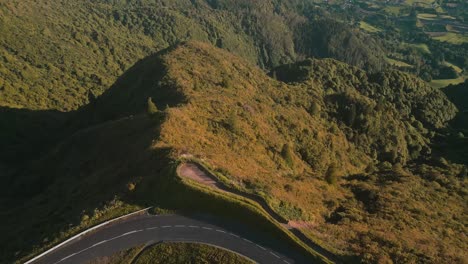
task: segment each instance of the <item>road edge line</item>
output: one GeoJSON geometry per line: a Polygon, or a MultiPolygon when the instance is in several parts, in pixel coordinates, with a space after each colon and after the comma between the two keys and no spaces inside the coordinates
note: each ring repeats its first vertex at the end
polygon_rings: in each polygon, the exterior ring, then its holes
{"type": "Polygon", "coordinates": [[[147,207],[147,208],[136,211],[107,221],[92,227],[88,229],[83,231],[68,239],[49,249],[33,258],[23,263],[26,264],[30,264],[44,256],[55,250],[72,241],[90,232],[100,228],[111,223],[127,217],[141,213],[150,209],[152,207],[147,207]]]}

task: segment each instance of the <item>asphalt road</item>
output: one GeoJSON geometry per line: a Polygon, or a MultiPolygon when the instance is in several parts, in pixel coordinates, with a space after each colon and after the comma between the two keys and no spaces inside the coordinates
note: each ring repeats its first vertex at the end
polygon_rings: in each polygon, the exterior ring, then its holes
{"type": "Polygon", "coordinates": [[[92,233],[79,238],[38,259],[35,263],[59,264],[72,263],[84,263],[98,257],[109,256],[119,251],[143,244],[155,243],[163,241],[168,242],[196,242],[209,244],[235,252],[248,258],[258,263],[267,263],[271,264],[280,263],[296,263],[294,260],[274,251],[269,248],[258,243],[257,239],[252,239],[253,236],[248,236],[250,240],[239,234],[220,227],[210,223],[210,221],[177,215],[162,215],[158,216],[146,215],[142,215],[109,225],[92,233]]]}

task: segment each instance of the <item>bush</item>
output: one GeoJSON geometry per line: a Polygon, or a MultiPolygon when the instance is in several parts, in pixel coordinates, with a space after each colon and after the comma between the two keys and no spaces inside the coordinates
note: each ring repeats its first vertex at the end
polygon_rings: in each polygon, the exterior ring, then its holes
{"type": "Polygon", "coordinates": [[[130,191],[131,192],[135,190],[136,186],[134,183],[128,183],[127,186],[128,191],[130,191]]]}
{"type": "Polygon", "coordinates": [[[227,120],[227,125],[230,131],[235,134],[241,134],[242,130],[240,126],[238,117],[236,113],[234,112],[232,112],[229,116],[227,120]]]}
{"type": "Polygon", "coordinates": [[[325,179],[328,184],[332,185],[336,185],[339,175],[339,171],[336,165],[332,165],[328,168],[325,179]]]}
{"type": "Polygon", "coordinates": [[[281,154],[286,163],[289,167],[293,167],[294,166],[293,155],[293,151],[291,146],[289,145],[291,144],[284,144],[282,149],[281,154]]]}
{"type": "Polygon", "coordinates": [[[159,112],[158,111],[158,110],[151,97],[149,97],[147,103],[147,112],[149,115],[153,115],[159,112]]]}
{"type": "Polygon", "coordinates": [[[224,88],[231,89],[233,86],[232,81],[226,77],[224,77],[221,84],[224,88]]]}
{"type": "Polygon", "coordinates": [[[321,110],[321,106],[316,102],[312,102],[309,113],[313,116],[318,116],[321,110]]]}

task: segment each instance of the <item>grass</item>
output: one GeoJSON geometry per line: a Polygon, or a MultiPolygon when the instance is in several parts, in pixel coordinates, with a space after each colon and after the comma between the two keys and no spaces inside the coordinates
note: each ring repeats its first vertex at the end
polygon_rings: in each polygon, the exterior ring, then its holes
{"type": "Polygon", "coordinates": [[[194,263],[233,264],[239,263],[240,264],[250,264],[255,263],[248,259],[237,254],[223,249],[208,245],[191,243],[160,243],[147,248],[134,260],[134,264],[158,263],[165,264],[194,263]]]}
{"type": "Polygon", "coordinates": [[[438,17],[438,15],[436,14],[420,13],[416,16],[420,19],[431,20],[436,20],[438,17]]]}
{"type": "Polygon", "coordinates": [[[468,35],[464,34],[451,32],[447,32],[447,33],[441,36],[437,36],[431,37],[434,39],[443,42],[447,42],[452,44],[459,45],[466,43],[468,43],[468,35]]]}
{"type": "Polygon", "coordinates": [[[431,52],[427,44],[423,43],[404,43],[403,45],[405,46],[416,50],[422,54],[431,54],[431,52]]]}
{"type": "Polygon", "coordinates": [[[370,24],[363,21],[360,21],[359,24],[361,29],[362,29],[368,32],[372,33],[376,33],[381,31],[382,30],[378,28],[373,26],[370,24]]]}
{"type": "Polygon", "coordinates": [[[412,5],[418,3],[420,3],[427,6],[433,3],[435,1],[431,0],[405,0],[404,3],[404,4],[408,5],[412,5]]]}
{"type": "Polygon", "coordinates": [[[401,6],[397,6],[391,5],[393,6],[385,6],[383,9],[385,12],[391,15],[395,16],[399,16],[401,15],[401,11],[405,9],[405,7],[401,6]]]}
{"type": "Polygon", "coordinates": [[[434,20],[449,19],[451,20],[455,19],[454,17],[446,15],[431,14],[427,13],[420,13],[416,16],[420,19],[429,20],[434,20]]]}
{"type": "Polygon", "coordinates": [[[464,82],[466,78],[464,76],[460,76],[460,77],[453,79],[446,79],[432,80],[430,83],[431,86],[435,88],[442,88],[452,84],[457,84],[462,83],[464,82]]]}
{"type": "Polygon", "coordinates": [[[394,66],[408,68],[412,68],[413,66],[409,64],[402,61],[397,60],[393,59],[387,57],[386,60],[389,64],[394,66]]]}
{"type": "Polygon", "coordinates": [[[457,73],[458,74],[462,73],[463,71],[463,69],[462,69],[456,65],[451,63],[447,61],[445,61],[444,64],[445,65],[449,67],[452,67],[457,73]]]}
{"type": "MultiPolygon", "coordinates": [[[[92,260],[86,264],[134,264],[136,259],[145,248],[144,244],[136,247],[121,251],[116,253],[111,256],[100,257],[92,260]]],[[[146,262],[149,263],[151,262],[146,262]]]]}

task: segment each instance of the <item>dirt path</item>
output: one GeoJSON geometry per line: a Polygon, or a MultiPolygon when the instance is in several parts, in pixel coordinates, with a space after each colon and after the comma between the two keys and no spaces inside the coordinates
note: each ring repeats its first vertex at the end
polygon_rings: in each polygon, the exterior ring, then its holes
{"type": "Polygon", "coordinates": [[[195,163],[183,163],[178,168],[178,173],[180,177],[187,178],[216,189],[219,190],[231,193],[247,198],[256,202],[274,219],[285,228],[289,230],[311,248],[326,257],[330,260],[336,263],[340,263],[335,255],[309,239],[305,234],[298,229],[304,227],[304,223],[296,221],[288,221],[273,210],[262,197],[253,194],[242,192],[236,189],[231,188],[218,181],[216,177],[195,163]]]}
{"type": "Polygon", "coordinates": [[[178,167],[178,172],[181,177],[188,178],[196,181],[200,183],[205,184],[213,188],[238,195],[247,198],[256,202],[272,217],[286,228],[289,229],[291,228],[287,225],[288,221],[281,216],[272,209],[263,198],[257,195],[252,194],[243,192],[233,188],[231,188],[218,181],[216,177],[201,167],[194,163],[184,163],[178,167]]]}
{"type": "Polygon", "coordinates": [[[204,172],[195,164],[191,163],[185,163],[179,166],[179,170],[178,172],[180,176],[188,178],[211,187],[221,189],[219,185],[215,180],[211,178],[204,172]]]}

